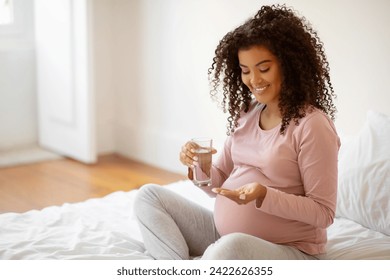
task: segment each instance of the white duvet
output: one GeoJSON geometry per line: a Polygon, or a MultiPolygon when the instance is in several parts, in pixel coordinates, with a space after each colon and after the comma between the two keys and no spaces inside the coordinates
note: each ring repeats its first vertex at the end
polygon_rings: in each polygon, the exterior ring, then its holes
{"type": "MultiPolygon", "coordinates": [[[[0,259],[112,259],[151,259],[144,247],[137,223],[134,216],[133,205],[137,190],[126,192],[115,192],[103,198],[86,200],[85,202],[48,207],[39,211],[35,210],[20,214],[12,213],[0,214],[0,259]]],[[[390,259],[390,236],[368,229],[352,221],[338,217],[328,231],[328,253],[322,256],[323,259],[390,259]]],[[[164,186],[212,210],[213,199],[194,187],[190,181],[182,181],[164,186]]]]}

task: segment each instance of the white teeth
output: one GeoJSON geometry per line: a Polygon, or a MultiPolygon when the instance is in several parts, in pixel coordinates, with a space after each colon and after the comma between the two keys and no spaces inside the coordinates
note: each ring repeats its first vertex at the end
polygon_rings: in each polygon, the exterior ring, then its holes
{"type": "Polygon", "coordinates": [[[267,86],[263,86],[265,87],[260,87],[254,88],[254,91],[257,92],[261,92],[267,88],[267,86]]]}

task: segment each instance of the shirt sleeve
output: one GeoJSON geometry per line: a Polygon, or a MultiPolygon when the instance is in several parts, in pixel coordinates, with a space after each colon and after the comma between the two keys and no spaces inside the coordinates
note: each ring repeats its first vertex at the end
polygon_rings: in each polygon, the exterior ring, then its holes
{"type": "Polygon", "coordinates": [[[337,165],[340,142],[333,124],[329,119],[322,114],[314,114],[301,124],[302,128],[298,136],[298,163],[304,189],[304,195],[300,196],[285,193],[267,186],[267,193],[259,210],[288,219],[296,220],[321,228],[325,228],[333,223],[335,212],[337,193],[337,180],[338,174],[337,165]]]}

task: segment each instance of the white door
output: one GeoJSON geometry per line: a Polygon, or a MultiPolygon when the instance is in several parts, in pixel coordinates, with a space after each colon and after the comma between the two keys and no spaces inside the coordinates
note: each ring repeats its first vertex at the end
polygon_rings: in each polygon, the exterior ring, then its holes
{"type": "Polygon", "coordinates": [[[38,114],[39,124],[39,139],[40,145],[63,155],[68,156],[86,163],[92,163],[96,161],[96,154],[94,114],[94,101],[93,94],[91,50],[90,43],[91,34],[90,25],[89,0],[35,0],[35,26],[37,61],[38,114]]]}

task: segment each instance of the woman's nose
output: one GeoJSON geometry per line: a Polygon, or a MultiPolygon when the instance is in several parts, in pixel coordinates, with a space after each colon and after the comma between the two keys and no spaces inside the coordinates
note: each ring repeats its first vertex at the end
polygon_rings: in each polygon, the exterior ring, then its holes
{"type": "Polygon", "coordinates": [[[250,81],[252,85],[257,85],[261,84],[262,80],[263,80],[260,73],[252,72],[252,74],[250,78],[250,81]]]}

